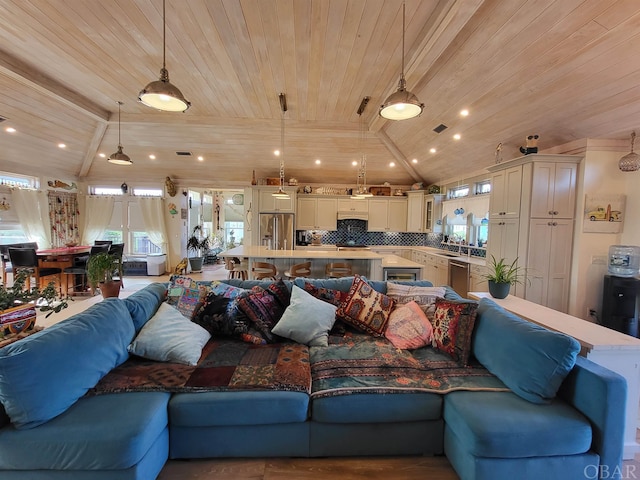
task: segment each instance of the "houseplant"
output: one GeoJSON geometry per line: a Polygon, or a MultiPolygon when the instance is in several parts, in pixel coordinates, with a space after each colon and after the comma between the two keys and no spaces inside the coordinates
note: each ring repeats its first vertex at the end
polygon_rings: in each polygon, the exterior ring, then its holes
{"type": "Polygon", "coordinates": [[[208,236],[202,234],[202,225],[196,225],[193,229],[191,236],[187,239],[187,251],[195,254],[189,257],[189,261],[192,272],[201,272],[204,256],[210,248],[210,240],[208,236]]]}
{"type": "Polygon", "coordinates": [[[24,288],[28,274],[24,270],[15,275],[13,284],[10,288],[4,284],[0,285],[0,338],[8,333],[17,333],[30,328],[35,324],[36,314],[36,309],[47,313],[47,317],[53,313],[57,313],[68,306],[68,298],[61,298],[56,288],[54,282],[50,282],[43,290],[36,287],[29,289],[24,288]]]}
{"type": "Polygon", "coordinates": [[[509,293],[511,285],[519,284],[523,283],[525,276],[525,268],[517,265],[518,257],[510,264],[503,258],[498,260],[492,255],[490,260],[486,266],[486,272],[484,275],[488,282],[489,293],[495,298],[502,299],[507,297],[509,293]]]}
{"type": "Polygon", "coordinates": [[[118,257],[105,252],[101,252],[90,256],[87,265],[87,277],[92,289],[99,287],[103,298],[118,297],[122,282],[120,278],[119,261],[118,257]]]}

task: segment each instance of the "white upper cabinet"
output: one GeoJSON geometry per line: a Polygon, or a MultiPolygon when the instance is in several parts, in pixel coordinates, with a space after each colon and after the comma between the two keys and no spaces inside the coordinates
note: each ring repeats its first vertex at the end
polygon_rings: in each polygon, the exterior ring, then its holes
{"type": "Polygon", "coordinates": [[[522,165],[519,165],[492,173],[491,182],[490,207],[490,218],[516,218],[520,216],[520,212],[522,185],[522,165]]]}
{"type": "Polygon", "coordinates": [[[536,218],[556,217],[569,219],[574,217],[576,198],[575,200],[577,169],[577,165],[573,163],[535,162],[533,166],[531,208],[531,217],[536,218]]]}
{"type": "Polygon", "coordinates": [[[328,230],[332,231],[337,229],[337,204],[338,200],[334,198],[319,198],[299,197],[297,201],[296,230],[328,230]]]}
{"type": "Polygon", "coordinates": [[[383,231],[402,232],[406,231],[407,221],[407,201],[405,198],[399,199],[378,199],[374,198],[369,200],[368,231],[383,231]]]}
{"type": "Polygon", "coordinates": [[[285,188],[285,191],[289,194],[289,198],[284,199],[273,196],[273,193],[277,191],[278,187],[272,187],[259,190],[259,213],[266,213],[278,212],[285,213],[294,213],[296,202],[296,189],[289,189],[285,188]]]}
{"type": "Polygon", "coordinates": [[[407,192],[407,221],[406,232],[412,232],[421,233],[425,232],[425,222],[426,218],[425,213],[425,199],[423,191],[415,191],[411,192],[407,192]]]}

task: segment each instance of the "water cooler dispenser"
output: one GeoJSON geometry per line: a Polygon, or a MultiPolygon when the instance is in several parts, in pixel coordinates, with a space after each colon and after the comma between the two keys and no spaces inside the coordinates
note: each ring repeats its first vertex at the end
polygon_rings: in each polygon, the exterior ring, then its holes
{"type": "Polygon", "coordinates": [[[602,325],[638,338],[638,323],[640,312],[640,277],[638,277],[640,261],[640,247],[615,245],[609,248],[609,265],[608,270],[609,274],[605,275],[604,282],[601,323],[602,325]]]}

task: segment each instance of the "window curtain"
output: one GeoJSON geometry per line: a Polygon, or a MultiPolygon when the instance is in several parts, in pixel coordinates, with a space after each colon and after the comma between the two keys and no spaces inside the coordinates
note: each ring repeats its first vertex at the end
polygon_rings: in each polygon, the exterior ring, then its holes
{"type": "Polygon", "coordinates": [[[161,198],[140,198],[138,199],[145,227],[146,232],[151,242],[159,247],[163,253],[167,253],[167,241],[168,239],[165,226],[164,215],[164,200],[161,198]]]}
{"type": "Polygon", "coordinates": [[[106,230],[106,226],[110,223],[112,217],[115,199],[110,196],[87,196],[85,200],[85,217],[82,241],[83,245],[93,245],[95,240],[100,238],[106,230]]]}
{"type": "Polygon", "coordinates": [[[48,191],[49,218],[51,227],[51,242],[53,247],[61,247],[70,242],[78,243],[80,239],[79,237],[78,220],[79,215],[77,197],[76,193],[48,191]]]}
{"type": "Polygon", "coordinates": [[[41,191],[21,189],[16,189],[12,191],[12,198],[18,219],[23,230],[29,241],[33,241],[37,242],[39,248],[49,248],[51,245],[51,228],[49,218],[49,211],[47,195],[41,191]]]}

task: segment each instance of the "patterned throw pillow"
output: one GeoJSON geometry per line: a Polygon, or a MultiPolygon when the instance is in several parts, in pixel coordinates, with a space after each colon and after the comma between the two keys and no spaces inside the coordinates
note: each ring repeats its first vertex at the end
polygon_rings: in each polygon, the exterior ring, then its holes
{"type": "Polygon", "coordinates": [[[244,315],[237,315],[231,316],[227,314],[228,309],[228,305],[232,300],[223,296],[210,292],[194,314],[192,321],[204,328],[213,335],[234,337],[239,338],[249,330],[249,323],[248,318],[244,315]]]}
{"type": "MultiPolygon", "coordinates": [[[[281,295],[282,291],[277,294],[273,292],[271,286],[266,290],[259,286],[255,286],[248,295],[239,297],[238,304],[240,309],[249,319],[255,328],[267,343],[273,343],[278,339],[270,332],[280,319],[289,303],[289,301],[283,306],[281,295]]],[[[278,286],[273,288],[277,290],[278,286]]]]}
{"type": "Polygon", "coordinates": [[[348,292],[344,292],[339,290],[330,289],[322,287],[318,287],[310,283],[305,281],[304,286],[304,290],[309,293],[313,296],[319,299],[329,303],[337,307],[341,306],[340,305],[347,296],[348,292]]]}
{"type": "Polygon", "coordinates": [[[197,288],[198,285],[196,281],[190,277],[178,275],[171,275],[170,280],[167,296],[167,303],[174,306],[178,304],[178,302],[184,291],[184,289],[191,288],[197,288]]]}
{"type": "Polygon", "coordinates": [[[371,285],[369,285],[363,277],[356,275],[346,297],[337,310],[337,316],[347,323],[362,331],[369,333],[375,336],[383,336],[390,314],[394,306],[394,300],[385,295],[375,291],[371,285]]]}
{"type": "Polygon", "coordinates": [[[208,287],[201,285],[194,288],[185,288],[179,298],[177,303],[176,308],[182,315],[191,320],[193,317],[195,312],[205,299],[208,292],[208,287]]]}
{"type": "Polygon", "coordinates": [[[475,302],[460,302],[442,299],[438,298],[435,303],[435,311],[434,318],[432,322],[433,330],[433,347],[449,355],[462,366],[467,365],[471,350],[471,342],[478,304],[475,302]]]}
{"type": "Polygon", "coordinates": [[[387,282],[387,295],[400,304],[405,304],[414,301],[417,303],[429,319],[433,319],[433,315],[435,311],[435,304],[436,298],[445,296],[446,290],[444,287],[421,287],[410,285],[399,284],[391,282],[387,282]]]}
{"type": "Polygon", "coordinates": [[[391,313],[385,332],[385,337],[396,347],[400,349],[416,349],[431,344],[433,336],[433,328],[426,315],[418,304],[414,301],[407,302],[409,303],[397,305],[391,313]]]}

